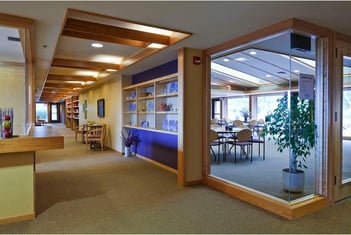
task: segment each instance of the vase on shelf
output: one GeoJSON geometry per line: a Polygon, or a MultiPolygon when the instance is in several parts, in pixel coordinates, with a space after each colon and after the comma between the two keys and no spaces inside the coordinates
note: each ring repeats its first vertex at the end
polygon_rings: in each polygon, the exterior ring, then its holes
{"type": "Polygon", "coordinates": [[[13,135],[13,108],[0,108],[0,115],[1,133],[1,138],[11,138],[13,135]]]}

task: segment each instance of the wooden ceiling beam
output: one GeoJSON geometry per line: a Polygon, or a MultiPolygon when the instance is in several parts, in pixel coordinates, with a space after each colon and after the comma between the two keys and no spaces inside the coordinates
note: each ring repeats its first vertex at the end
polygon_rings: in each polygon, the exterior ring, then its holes
{"type": "Polygon", "coordinates": [[[85,61],[68,59],[54,58],[53,63],[52,61],[52,66],[60,67],[73,68],[82,69],[86,69],[100,71],[104,71],[107,69],[112,69],[119,70],[120,68],[120,66],[118,64],[106,63],[97,62],[85,61]]]}
{"type": "Polygon", "coordinates": [[[52,87],[55,88],[84,88],[84,86],[80,84],[62,84],[58,83],[46,82],[44,88],[52,87]]]}
{"type": "Polygon", "coordinates": [[[80,82],[95,81],[93,82],[97,81],[97,78],[90,76],[71,76],[65,75],[49,74],[47,78],[48,81],[76,81],[80,82]]]}
{"type": "Polygon", "coordinates": [[[62,34],[63,36],[79,38],[84,39],[93,40],[103,42],[119,44],[137,47],[141,47],[143,48],[147,47],[150,43],[145,42],[141,41],[126,39],[124,38],[114,37],[107,35],[98,35],[92,34],[88,32],[79,32],[67,30],[63,30],[62,34]]]}
{"type": "Polygon", "coordinates": [[[107,25],[91,22],[80,20],[68,18],[65,25],[63,33],[66,31],[89,34],[92,36],[104,36],[106,35],[110,37],[115,37],[115,38],[131,40],[140,41],[148,43],[156,43],[166,45],[170,45],[170,37],[162,35],[146,32],[130,29],[107,25]]]}

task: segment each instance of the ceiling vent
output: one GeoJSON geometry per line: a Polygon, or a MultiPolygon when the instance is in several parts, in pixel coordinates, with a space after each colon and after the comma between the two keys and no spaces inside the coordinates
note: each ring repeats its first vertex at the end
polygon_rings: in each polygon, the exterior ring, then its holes
{"type": "Polygon", "coordinates": [[[20,42],[20,38],[16,37],[14,37],[8,36],[8,41],[20,42]]]}

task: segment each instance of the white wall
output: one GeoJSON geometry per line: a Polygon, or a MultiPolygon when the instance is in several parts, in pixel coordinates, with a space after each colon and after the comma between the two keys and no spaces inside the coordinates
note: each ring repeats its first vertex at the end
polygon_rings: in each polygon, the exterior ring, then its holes
{"type": "Polygon", "coordinates": [[[25,115],[26,111],[25,100],[25,73],[24,68],[12,67],[2,67],[0,70],[0,108],[4,108],[13,107],[14,111],[13,134],[18,135],[22,135],[26,134],[25,125],[25,115]]]}
{"type": "Polygon", "coordinates": [[[93,88],[85,92],[80,94],[79,98],[80,112],[80,118],[79,123],[82,124],[86,123],[88,121],[94,121],[98,123],[106,124],[107,128],[106,138],[105,141],[105,145],[117,151],[121,152],[122,147],[121,140],[122,111],[122,78],[118,77],[112,81],[93,88]],[[97,100],[103,98],[105,101],[105,117],[100,119],[97,115],[97,100]],[[87,119],[84,118],[83,106],[84,100],[87,100],[87,119]]]}

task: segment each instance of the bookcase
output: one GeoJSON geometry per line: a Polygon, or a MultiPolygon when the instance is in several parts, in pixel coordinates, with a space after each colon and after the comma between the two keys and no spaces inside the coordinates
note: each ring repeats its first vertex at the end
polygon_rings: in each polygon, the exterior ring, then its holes
{"type": "Polygon", "coordinates": [[[178,130],[178,74],[174,73],[163,77],[153,79],[146,82],[124,87],[123,92],[123,126],[127,127],[144,129],[172,134],[177,134],[178,130]]]}
{"type": "Polygon", "coordinates": [[[72,96],[66,99],[66,109],[65,107],[66,112],[65,119],[66,127],[71,129],[74,130],[79,127],[79,96],[72,96]]]}

